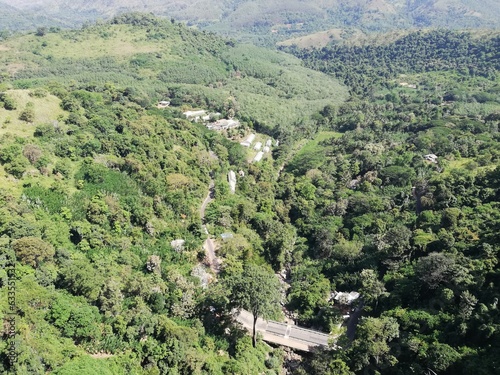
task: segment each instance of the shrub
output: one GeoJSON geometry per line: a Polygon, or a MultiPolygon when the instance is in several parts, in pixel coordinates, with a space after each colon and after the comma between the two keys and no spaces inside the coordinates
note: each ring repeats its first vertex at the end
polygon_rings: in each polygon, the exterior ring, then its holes
{"type": "Polygon", "coordinates": [[[16,255],[22,263],[30,265],[34,267],[38,267],[41,262],[48,260],[52,260],[55,253],[53,246],[45,242],[41,239],[36,237],[24,237],[17,240],[12,243],[12,247],[15,251],[16,255]]]}

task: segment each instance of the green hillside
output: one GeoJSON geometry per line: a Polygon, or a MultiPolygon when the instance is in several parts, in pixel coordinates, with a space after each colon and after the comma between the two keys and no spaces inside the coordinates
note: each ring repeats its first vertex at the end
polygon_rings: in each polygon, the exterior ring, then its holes
{"type": "Polygon", "coordinates": [[[221,112],[232,106],[237,116],[269,129],[282,125],[292,124],[307,117],[331,102],[341,103],[346,97],[346,89],[331,77],[302,67],[300,61],[292,56],[247,45],[237,45],[208,33],[191,30],[181,24],[141,16],[136,18],[125,16],[116,19],[110,24],[103,24],[76,31],[44,31],[42,36],[31,34],[7,40],[1,44],[2,51],[0,62],[4,73],[12,75],[12,81],[15,87],[26,88],[50,82],[97,84],[110,82],[123,87],[132,86],[150,105],[168,96],[177,105],[203,106],[221,112]]]}
{"type": "Polygon", "coordinates": [[[16,1],[2,0],[3,2],[23,11],[32,11],[69,24],[77,25],[87,20],[106,19],[125,11],[152,12],[157,15],[184,21],[191,25],[262,44],[267,44],[292,37],[334,28],[349,29],[353,28],[365,31],[386,31],[394,29],[406,29],[430,27],[462,28],[499,27],[500,11],[496,0],[418,0],[412,1],[390,0],[365,0],[343,1],[339,0],[305,1],[296,0],[282,1],[247,0],[243,1],[230,0],[225,2],[211,0],[178,2],[173,0],[158,1],[126,0],[115,1],[61,0],[16,1]]]}
{"type": "MultiPolygon", "coordinates": [[[[385,374],[489,375],[498,373],[500,345],[500,39],[497,32],[470,33],[445,30],[393,33],[376,43],[330,44],[317,51],[288,47],[292,55],[238,43],[170,20],[143,14],[127,14],[73,31],[40,28],[33,33],[2,38],[0,45],[0,309],[0,373],[10,375],[46,374],[237,375],[348,375],[385,374]],[[265,342],[260,334],[252,338],[235,317],[234,310],[245,308],[258,316],[336,335],[330,346],[305,353],[265,342]],[[238,128],[216,131],[184,118],[184,110],[204,109],[241,120],[238,128]],[[259,146],[271,144],[261,161],[253,162],[259,146]],[[239,144],[254,132],[252,148],[239,144]]],[[[415,7],[455,4],[451,1],[405,2],[415,7]]],[[[47,4],[20,0],[19,7],[47,4]]],[[[388,3],[372,1],[369,6],[385,7],[388,3]]],[[[296,331],[287,327],[278,339],[296,331]]],[[[99,2],[110,7],[118,2],[99,2]]]]}
{"type": "Polygon", "coordinates": [[[275,249],[273,257],[280,267],[284,259],[292,259],[289,305],[298,314],[301,324],[324,324],[331,305],[323,297],[330,289],[360,292],[362,301],[343,308],[356,308],[361,317],[354,331],[352,319],[345,325],[346,333],[338,342],[346,350],[325,351],[304,362],[296,374],[464,374],[494,374],[499,370],[500,324],[497,302],[500,297],[498,260],[500,224],[499,208],[500,136],[500,39],[497,33],[483,33],[480,38],[474,33],[442,31],[415,32],[396,39],[386,38],[382,42],[358,45],[332,45],[316,50],[291,49],[310,67],[335,75],[349,86],[353,97],[339,108],[325,108],[318,119],[324,128],[287,162],[276,189],[276,206],[284,222],[291,224],[307,244],[295,246],[291,258],[275,249]]]}

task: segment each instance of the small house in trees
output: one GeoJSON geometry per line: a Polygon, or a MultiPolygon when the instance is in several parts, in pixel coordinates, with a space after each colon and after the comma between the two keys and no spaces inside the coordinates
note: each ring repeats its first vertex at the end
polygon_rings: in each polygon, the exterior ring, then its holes
{"type": "Polygon", "coordinates": [[[255,139],[255,134],[250,134],[245,141],[241,142],[240,144],[245,147],[250,147],[252,143],[255,139]]]}
{"type": "Polygon", "coordinates": [[[333,295],[333,299],[339,303],[345,305],[349,305],[354,301],[360,297],[360,293],[354,291],[349,293],[343,292],[335,292],[333,295]]]}
{"type": "Polygon", "coordinates": [[[233,234],[231,233],[223,233],[220,235],[223,240],[225,240],[233,238],[233,234]]]}
{"type": "Polygon", "coordinates": [[[263,151],[259,151],[253,160],[255,162],[259,162],[262,158],[264,154],[264,152],[263,151]]]}
{"type": "Polygon", "coordinates": [[[228,174],[228,180],[231,193],[235,194],[236,182],[236,176],[235,172],[231,170],[228,174]]]}
{"type": "Polygon", "coordinates": [[[178,252],[182,251],[184,246],[185,240],[183,239],[177,239],[172,241],[171,240],[171,245],[174,250],[178,252]]]}
{"type": "Polygon", "coordinates": [[[207,114],[205,110],[199,110],[195,111],[189,111],[183,112],[183,114],[186,118],[188,120],[192,121],[197,122],[204,117],[208,115],[207,114]]]}
{"type": "Polygon", "coordinates": [[[424,159],[430,162],[434,163],[438,163],[438,157],[434,154],[426,154],[428,155],[424,155],[424,159]]]}
{"type": "Polygon", "coordinates": [[[161,109],[164,108],[168,107],[170,105],[170,101],[161,101],[159,102],[157,107],[161,109]]]}

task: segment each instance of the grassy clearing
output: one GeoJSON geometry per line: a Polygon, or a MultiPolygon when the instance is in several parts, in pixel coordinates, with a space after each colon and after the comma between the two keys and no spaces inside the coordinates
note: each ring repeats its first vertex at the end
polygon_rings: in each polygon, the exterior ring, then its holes
{"type": "Polygon", "coordinates": [[[51,122],[58,119],[61,115],[64,117],[65,113],[60,107],[60,99],[52,95],[48,95],[42,98],[30,97],[30,90],[8,90],[8,95],[14,99],[18,107],[14,110],[7,110],[0,107],[0,136],[9,133],[24,137],[33,136],[36,125],[51,122]],[[28,123],[19,119],[19,116],[29,102],[34,103],[35,119],[33,123],[28,123]]]}
{"type": "Polygon", "coordinates": [[[11,175],[7,173],[2,165],[0,165],[0,185],[3,190],[4,188],[4,191],[8,191],[13,197],[18,198],[21,196],[22,191],[23,187],[22,188],[22,183],[11,175]]]}
{"type": "Polygon", "coordinates": [[[214,104],[214,109],[221,108],[229,97],[234,97],[238,111],[237,116],[249,118],[270,129],[278,125],[292,125],[329,105],[341,104],[348,96],[347,89],[331,76],[304,68],[299,59],[287,54],[248,45],[230,45],[210,34],[194,33],[186,28],[169,24],[153,28],[123,24],[105,24],[81,30],[50,32],[41,37],[31,34],[10,39],[2,44],[8,50],[0,54],[0,71],[11,75],[13,85],[17,88],[37,87],[52,81],[68,84],[90,83],[100,85],[111,81],[117,88],[134,87],[156,102],[158,93],[169,89],[178,98],[191,104],[209,101],[214,104]]]}
{"type": "Polygon", "coordinates": [[[314,139],[308,141],[303,139],[296,143],[291,154],[290,162],[285,163],[290,171],[296,170],[300,170],[304,173],[308,170],[317,168],[322,164],[325,159],[325,152],[326,148],[319,143],[330,138],[338,138],[342,137],[343,133],[331,131],[321,131],[316,135],[314,139]]]}
{"type": "Polygon", "coordinates": [[[53,33],[49,33],[41,37],[31,34],[9,41],[4,47],[12,51],[29,51],[38,55],[45,57],[53,56],[59,58],[68,58],[72,59],[93,58],[108,56],[118,57],[129,56],[139,53],[149,53],[167,49],[168,45],[167,42],[161,45],[147,40],[145,30],[132,30],[128,25],[111,25],[109,30],[99,35],[90,32],[77,34],[69,32],[53,33]]]}
{"type": "Polygon", "coordinates": [[[318,144],[325,140],[333,138],[338,138],[342,137],[343,133],[332,131],[322,131],[317,134],[315,138],[311,140],[304,144],[300,150],[297,155],[298,156],[314,152],[315,151],[323,147],[318,144]]]}
{"type": "Polygon", "coordinates": [[[492,170],[496,168],[496,164],[492,164],[483,166],[476,166],[472,168],[468,166],[476,161],[472,158],[459,158],[461,159],[452,160],[447,162],[447,166],[444,168],[443,175],[448,176],[452,170],[466,170],[475,174],[480,173],[478,172],[492,170]]]}
{"type": "Polygon", "coordinates": [[[290,46],[295,45],[301,48],[321,48],[327,46],[330,42],[342,40],[343,29],[335,28],[310,34],[294,38],[288,39],[284,41],[277,43],[277,45],[282,46],[290,46]]]}

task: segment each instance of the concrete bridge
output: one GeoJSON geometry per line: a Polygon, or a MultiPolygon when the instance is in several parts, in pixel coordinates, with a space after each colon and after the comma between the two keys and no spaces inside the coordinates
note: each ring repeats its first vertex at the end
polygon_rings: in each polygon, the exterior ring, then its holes
{"type": "MultiPolygon", "coordinates": [[[[298,326],[272,321],[268,321],[258,318],[256,325],[256,331],[262,335],[263,340],[269,343],[285,346],[298,350],[309,352],[318,347],[328,347],[330,341],[335,337],[318,331],[302,328],[298,326]]],[[[253,317],[251,313],[242,309],[236,317],[237,321],[242,324],[245,329],[251,333],[253,328],[253,317]]]]}
{"type": "MultiPolygon", "coordinates": [[[[317,347],[328,347],[329,341],[335,337],[318,331],[302,328],[298,326],[272,321],[268,321],[258,318],[256,325],[256,331],[262,335],[264,341],[274,344],[289,347],[298,350],[309,352],[313,350],[317,347]]],[[[211,238],[207,228],[204,222],[205,216],[205,210],[208,204],[213,200],[212,195],[215,181],[211,180],[208,193],[200,208],[200,216],[203,224],[202,227],[204,231],[208,236],[204,244],[207,259],[213,272],[217,275],[219,271],[221,263],[220,259],[216,255],[214,242],[211,238]]],[[[242,324],[244,328],[252,334],[253,326],[253,316],[249,311],[241,310],[236,317],[237,321],[242,324]]]]}

